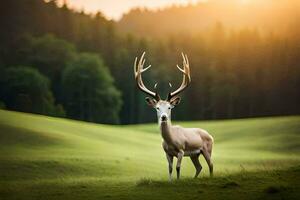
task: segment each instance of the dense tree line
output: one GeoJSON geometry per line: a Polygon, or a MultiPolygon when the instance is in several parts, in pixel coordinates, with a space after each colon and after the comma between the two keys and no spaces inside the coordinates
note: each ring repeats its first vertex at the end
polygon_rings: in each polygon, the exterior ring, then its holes
{"type": "Polygon", "coordinates": [[[65,114],[63,109],[61,105],[54,106],[54,100],[53,95],[49,87],[49,79],[41,74],[35,69],[30,67],[22,66],[16,67],[11,67],[3,71],[1,81],[1,98],[5,103],[6,107],[15,110],[26,112],[34,112],[34,113],[59,116],[64,116],[65,114]]]}
{"type": "MultiPolygon", "coordinates": [[[[193,34],[181,32],[176,32],[158,39],[155,35],[127,34],[117,28],[117,23],[106,19],[99,13],[93,16],[69,9],[67,5],[58,8],[56,1],[28,0],[13,0],[3,2],[0,11],[1,15],[0,22],[0,69],[1,73],[0,100],[0,107],[15,110],[58,116],[103,123],[135,123],[153,121],[156,115],[145,104],[143,94],[137,90],[133,75],[133,62],[135,57],[146,51],[146,62],[154,66],[144,75],[145,83],[150,89],[158,81],[160,94],[165,97],[169,91],[168,82],[172,82],[174,88],[180,84],[181,76],[176,67],[181,61],[180,53],[184,52],[190,57],[192,81],[190,88],[184,93],[182,104],[178,106],[174,118],[180,120],[187,120],[233,118],[274,115],[282,115],[299,114],[300,91],[298,87],[300,83],[300,39],[297,27],[293,27],[287,34],[261,33],[255,29],[242,28],[230,31],[225,23],[211,22],[211,27],[193,34]]],[[[139,28],[146,30],[147,26],[140,21],[139,28]]],[[[145,12],[140,11],[137,15],[143,20],[145,12]]]]}
{"type": "Polygon", "coordinates": [[[77,52],[73,45],[52,35],[45,35],[40,37],[23,36],[21,43],[25,45],[13,50],[16,60],[6,67],[1,70],[2,74],[0,90],[0,98],[5,106],[9,109],[63,117],[67,116],[71,118],[95,122],[112,123],[119,123],[118,113],[120,109],[121,103],[120,93],[114,85],[114,81],[109,71],[98,54],[77,52]]]}
{"type": "Polygon", "coordinates": [[[251,28],[258,28],[262,33],[275,32],[281,34],[285,34],[290,31],[290,28],[299,24],[300,12],[299,14],[300,0],[269,0],[257,1],[253,0],[249,1],[237,0],[209,0],[207,1],[200,1],[196,4],[190,4],[183,6],[173,5],[163,9],[155,10],[144,8],[136,8],[125,14],[118,23],[117,26],[121,31],[145,36],[162,38],[169,37],[170,34],[179,33],[191,34],[205,31],[214,26],[216,20],[226,25],[227,28],[231,30],[238,30],[245,27],[251,28]]]}

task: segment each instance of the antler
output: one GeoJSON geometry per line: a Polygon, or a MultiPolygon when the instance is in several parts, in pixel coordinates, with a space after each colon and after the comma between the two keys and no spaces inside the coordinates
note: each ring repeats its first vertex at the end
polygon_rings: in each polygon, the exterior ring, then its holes
{"type": "MultiPolygon", "coordinates": [[[[134,64],[134,71],[135,79],[140,90],[156,99],[156,100],[160,100],[160,96],[158,95],[157,91],[154,92],[147,89],[143,82],[141,74],[147,70],[152,66],[150,64],[147,68],[143,68],[144,62],[145,64],[145,60],[144,57],[145,53],[144,51],[141,57],[138,62],[137,56],[135,59],[134,64]]],[[[157,85],[158,84],[155,84],[155,90],[157,85]]]]}
{"type": "Polygon", "coordinates": [[[190,73],[189,62],[187,56],[182,53],[183,63],[183,69],[181,68],[177,65],[177,67],[183,74],[183,78],[182,82],[180,86],[177,90],[174,91],[169,93],[168,98],[168,100],[171,100],[171,98],[177,95],[185,89],[191,81],[190,73]]]}

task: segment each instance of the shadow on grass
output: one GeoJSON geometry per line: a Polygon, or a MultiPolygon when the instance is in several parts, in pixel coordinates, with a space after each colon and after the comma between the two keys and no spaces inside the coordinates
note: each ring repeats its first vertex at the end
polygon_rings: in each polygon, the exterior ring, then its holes
{"type": "MultiPolygon", "coordinates": [[[[201,177],[196,179],[192,178],[183,178],[179,180],[167,181],[169,180],[157,180],[146,178],[142,178],[136,182],[136,187],[145,189],[148,188],[161,188],[159,189],[176,188],[186,189],[193,188],[200,188],[204,191],[217,191],[224,190],[222,191],[238,190],[246,192],[251,192],[256,191],[262,194],[272,194],[288,192],[294,193],[299,189],[300,171],[300,166],[296,166],[285,170],[281,170],[263,171],[253,172],[241,171],[240,173],[234,174],[227,176],[216,176],[212,178],[206,177],[201,177]]],[[[297,196],[299,196],[297,192],[297,196]]]]}
{"type": "Polygon", "coordinates": [[[175,179],[171,181],[167,180],[157,180],[146,178],[142,178],[136,182],[136,186],[139,187],[172,187],[176,186],[185,187],[202,187],[202,188],[214,186],[213,187],[223,188],[227,188],[240,187],[240,184],[235,180],[233,180],[229,177],[222,177],[210,178],[202,177],[197,179],[193,178],[183,178],[179,179],[179,180],[175,179]]]}

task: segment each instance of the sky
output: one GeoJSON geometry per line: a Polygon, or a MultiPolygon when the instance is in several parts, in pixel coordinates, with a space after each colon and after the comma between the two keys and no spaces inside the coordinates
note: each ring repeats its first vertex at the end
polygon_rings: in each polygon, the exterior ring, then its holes
{"type": "Polygon", "coordinates": [[[146,7],[150,9],[156,9],[161,8],[172,5],[173,4],[182,5],[186,5],[190,3],[195,3],[201,0],[61,0],[61,2],[66,1],[68,5],[72,8],[78,9],[80,10],[84,9],[85,12],[90,13],[94,13],[98,11],[99,11],[105,15],[108,19],[112,19],[117,20],[121,18],[122,14],[126,13],[127,12],[132,8],[139,7],[146,7]]]}

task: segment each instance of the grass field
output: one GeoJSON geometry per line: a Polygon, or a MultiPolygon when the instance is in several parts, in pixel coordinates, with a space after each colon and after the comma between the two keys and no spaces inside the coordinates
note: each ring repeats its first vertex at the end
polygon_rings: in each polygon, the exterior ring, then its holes
{"type": "Polygon", "coordinates": [[[185,158],[182,165],[182,180],[169,182],[168,177],[167,163],[161,145],[161,138],[156,124],[120,126],[99,125],[69,120],[0,110],[0,199],[136,199],[270,199],[300,199],[300,116],[217,121],[183,122],[178,124],[188,127],[200,127],[209,131],[215,139],[215,145],[213,151],[213,158],[215,169],[215,178],[209,178],[207,166],[202,157],[203,172],[197,180],[191,178],[194,174],[194,169],[189,159],[185,158]]]}

